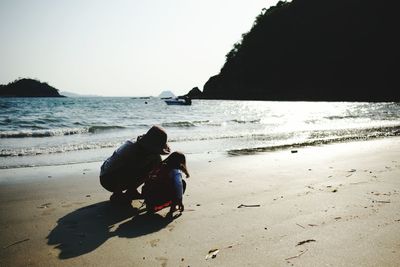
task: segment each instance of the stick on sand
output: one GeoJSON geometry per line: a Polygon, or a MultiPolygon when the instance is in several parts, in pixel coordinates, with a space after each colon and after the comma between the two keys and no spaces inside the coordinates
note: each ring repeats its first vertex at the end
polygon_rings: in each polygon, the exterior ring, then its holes
{"type": "Polygon", "coordinates": [[[27,241],[31,240],[28,238],[26,238],[26,239],[15,242],[7,246],[3,247],[3,249],[5,249],[17,244],[27,241]]]}

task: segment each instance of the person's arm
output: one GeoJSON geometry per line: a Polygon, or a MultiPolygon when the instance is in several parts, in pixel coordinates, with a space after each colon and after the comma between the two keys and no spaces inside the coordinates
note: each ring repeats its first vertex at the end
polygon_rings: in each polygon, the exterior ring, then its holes
{"type": "Polygon", "coordinates": [[[133,152],[129,156],[129,164],[132,171],[132,177],[136,182],[135,186],[138,187],[142,184],[149,178],[149,174],[161,163],[161,156],[157,154],[143,154],[143,150],[139,148],[137,144],[136,144],[135,150],[130,151],[133,152]]]}

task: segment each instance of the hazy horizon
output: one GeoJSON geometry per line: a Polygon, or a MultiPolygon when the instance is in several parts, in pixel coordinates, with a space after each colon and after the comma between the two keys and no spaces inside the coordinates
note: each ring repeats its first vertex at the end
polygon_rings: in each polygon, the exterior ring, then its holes
{"type": "Polygon", "coordinates": [[[195,86],[201,89],[210,76],[217,75],[225,60],[225,56],[236,42],[240,40],[242,34],[250,30],[255,18],[263,9],[277,3],[273,0],[233,1],[190,1],[174,0],[166,2],[161,0],[147,1],[83,1],[56,1],[44,0],[34,1],[6,0],[0,2],[0,33],[3,38],[0,44],[1,61],[0,84],[6,84],[18,78],[33,78],[45,82],[62,91],[86,95],[113,96],[157,96],[163,91],[169,90],[178,95],[186,93],[195,86]]]}

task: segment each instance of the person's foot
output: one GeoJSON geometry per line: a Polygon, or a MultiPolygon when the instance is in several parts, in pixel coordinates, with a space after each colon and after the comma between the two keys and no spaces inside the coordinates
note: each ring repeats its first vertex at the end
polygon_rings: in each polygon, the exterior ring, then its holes
{"type": "Polygon", "coordinates": [[[180,212],[176,214],[173,213],[175,212],[170,210],[165,217],[167,220],[171,220],[171,221],[181,216],[182,214],[182,212],[180,212]]]}

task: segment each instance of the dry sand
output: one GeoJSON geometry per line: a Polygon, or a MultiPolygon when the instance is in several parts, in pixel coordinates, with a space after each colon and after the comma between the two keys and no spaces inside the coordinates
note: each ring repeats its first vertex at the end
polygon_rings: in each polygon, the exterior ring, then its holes
{"type": "Polygon", "coordinates": [[[172,221],[164,218],[167,209],[153,215],[137,215],[138,200],[132,203],[133,208],[113,207],[107,200],[110,194],[98,184],[98,163],[18,169],[0,170],[0,266],[279,266],[398,266],[400,262],[400,137],[377,140],[346,143],[296,149],[298,153],[293,153],[289,150],[244,156],[208,158],[188,158],[188,164],[192,177],[187,180],[188,187],[184,200],[186,209],[181,216],[172,221]],[[217,249],[212,257],[206,258],[209,251],[217,249]]]}

